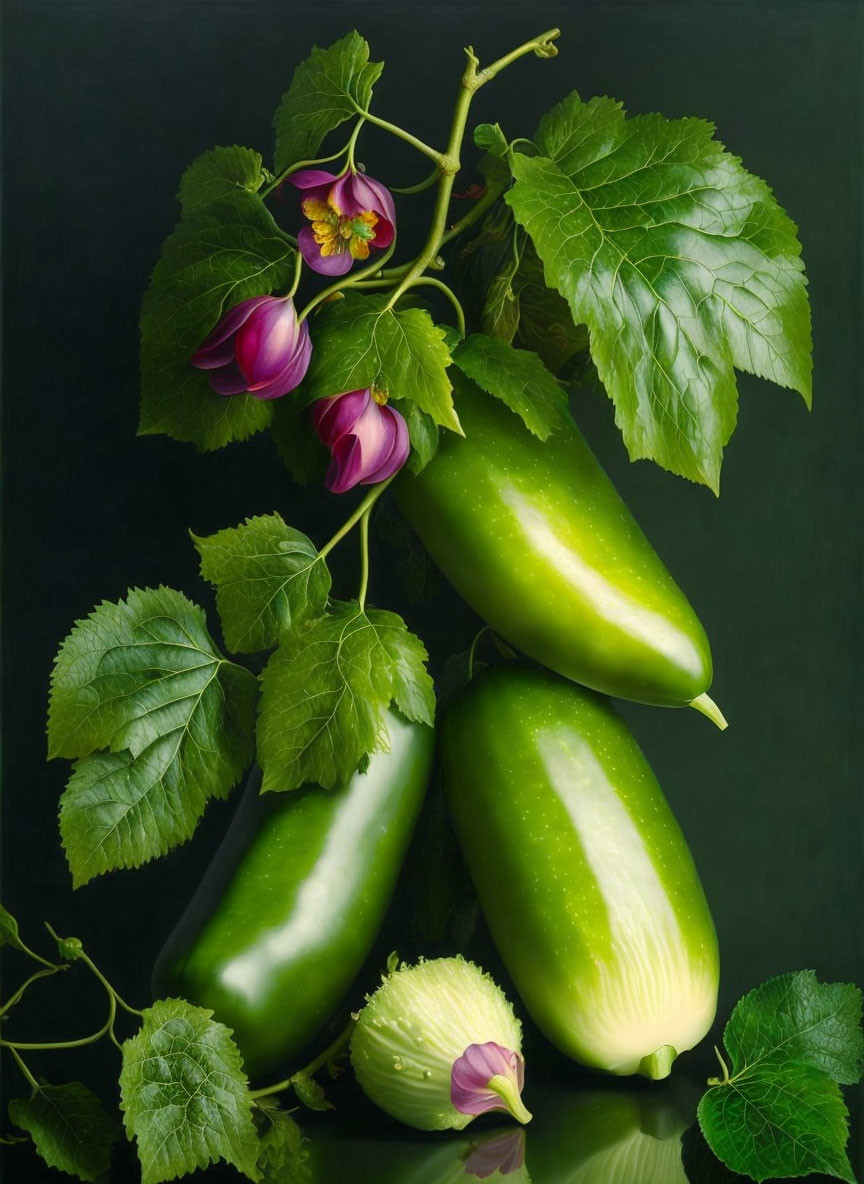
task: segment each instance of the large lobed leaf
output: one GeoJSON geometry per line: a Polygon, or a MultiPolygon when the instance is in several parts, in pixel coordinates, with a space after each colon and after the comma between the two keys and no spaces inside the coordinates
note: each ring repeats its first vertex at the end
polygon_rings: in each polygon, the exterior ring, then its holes
{"type": "Polygon", "coordinates": [[[383,69],[383,63],[369,62],[369,45],[356,31],[352,31],[325,50],[315,46],[310,54],[295,70],[289,90],[284,94],[274,117],[274,129],[276,133],[275,167],[278,174],[295,164],[315,157],[325,136],[350,117],[368,108],[373,88],[383,69]]]}
{"type": "Polygon", "coordinates": [[[393,701],[407,718],[431,725],[434,714],[434,694],[431,680],[425,668],[426,652],[421,641],[407,630],[399,615],[379,609],[362,609],[357,602],[333,602],[329,614],[309,624],[302,632],[286,634],[264,672],[258,727],[258,755],[263,771],[262,791],[294,789],[309,781],[331,789],[347,781],[367,754],[387,748],[386,710],[393,701]]]}
{"type": "Polygon", "coordinates": [[[729,1080],[715,1083],[703,1096],[698,1111],[699,1123],[710,1148],[730,1169],[758,1180],[823,1172],[855,1184],[845,1147],[848,1136],[847,1113],[838,1082],[850,1084],[859,1080],[864,1066],[864,1037],[861,1030],[861,992],[852,984],[821,984],[810,970],[775,977],[748,994],[737,1005],[724,1031],[724,1042],[730,1061],[729,1080]]]}
{"type": "Polygon", "coordinates": [[[252,1117],[252,1103],[239,1050],[233,1042],[231,1030],[212,1019],[213,1012],[177,999],[164,999],[144,1011],[141,1031],[122,1045],[123,1063],[120,1075],[121,1105],[129,1138],[136,1138],[142,1169],[142,1184],[161,1184],[223,1159],[253,1180],[260,1179],[257,1167],[258,1142],[252,1117]]]}
{"type": "Polygon", "coordinates": [[[101,1180],[109,1169],[112,1147],[122,1134],[118,1124],[106,1111],[97,1096],[82,1083],[71,1083],[63,1085],[41,1085],[28,1099],[12,1099],[8,1105],[9,1118],[15,1125],[29,1133],[38,1154],[50,1166],[84,1181],[95,1182],[101,1180]]]}
{"type": "Polygon", "coordinates": [[[189,839],[210,797],[226,797],[251,759],[256,685],[253,674],[221,657],[208,633],[203,612],[178,591],[166,588],[132,591],[118,604],[103,602],[86,620],[78,621],[58,653],[53,672],[48,726],[49,756],[80,758],[61,802],[61,833],[76,886],[109,869],[137,866],[189,839]]]}
{"type": "Polygon", "coordinates": [[[444,330],[434,324],[428,312],[420,308],[386,309],[388,295],[373,297],[349,293],[345,298],[330,305],[317,316],[311,329],[315,342],[315,351],[300,393],[305,402],[311,402],[319,398],[376,386],[394,400],[412,401],[439,425],[460,433],[461,428],[452,400],[452,389],[446,371],[451,359],[444,338],[444,330]]]}
{"type": "Polygon", "coordinates": [[[543,441],[567,420],[567,398],[564,389],[534,352],[516,348],[499,338],[476,333],[463,340],[453,353],[454,364],[484,390],[500,400],[522,419],[528,429],[543,441]]]}
{"type": "Polygon", "coordinates": [[[513,155],[512,167],[516,182],[505,198],[533,240],[549,281],[567,299],[575,323],[587,324],[598,373],[616,407],[616,417],[632,459],[649,457],[670,470],[718,490],[723,448],[735,427],[737,409],[736,367],[796,390],[810,401],[810,318],[797,231],[764,182],[749,173],[712,138],[713,126],[699,119],[667,120],[657,114],[626,118],[620,104],[604,97],[584,103],[575,92],[544,117],[535,138],[541,156],[513,155]]]}
{"type": "Polygon", "coordinates": [[[243,300],[287,287],[293,277],[295,252],[256,191],[263,179],[260,155],[246,148],[217,148],[198,157],[183,176],[179,190],[184,215],[173,233],[166,239],[143,300],[141,315],[141,401],[140,434],[164,433],[177,440],[194,443],[200,450],[212,450],[266,428],[272,416],[271,402],[246,394],[224,397],[211,389],[208,373],[191,366],[190,357],[226,312],[243,300]]]}
{"type": "Polygon", "coordinates": [[[201,558],[201,575],[217,589],[217,604],[226,645],[234,652],[252,653],[276,646],[281,633],[323,613],[330,587],[330,575],[325,561],[308,537],[287,525],[277,512],[269,515],[250,518],[238,527],[225,529],[207,537],[191,536],[201,558]]]}

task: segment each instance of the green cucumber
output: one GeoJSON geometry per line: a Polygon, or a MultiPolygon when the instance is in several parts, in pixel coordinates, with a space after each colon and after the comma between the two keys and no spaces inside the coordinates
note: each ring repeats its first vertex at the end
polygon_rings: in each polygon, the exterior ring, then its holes
{"type": "Polygon", "coordinates": [[[656,779],[628,729],[604,698],[532,665],[507,663],[483,671],[452,699],[443,722],[441,750],[444,789],[455,830],[496,945],[529,1014],[554,1045],[584,1065],[617,1074],[640,1073],[655,1080],[666,1076],[676,1055],[694,1046],[710,1029],[717,1003],[718,955],[715,930],[690,852],[656,779]]]}
{"type": "Polygon", "coordinates": [[[308,1043],[339,1005],[367,957],[389,905],[423,799],[431,766],[434,736],[431,727],[406,721],[392,709],[387,716],[390,751],[372,753],[366,773],[356,772],[346,785],[331,791],[312,785],[292,792],[259,794],[257,783],[250,784],[228,832],[190,904],[159,956],[154,973],[154,996],[178,995],[207,1008],[232,1029],[252,1078],[276,1067],[308,1043]]]}

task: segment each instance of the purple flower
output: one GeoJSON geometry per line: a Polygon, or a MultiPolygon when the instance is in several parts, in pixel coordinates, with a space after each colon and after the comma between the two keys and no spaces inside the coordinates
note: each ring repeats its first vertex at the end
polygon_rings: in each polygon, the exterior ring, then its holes
{"type": "Polygon", "coordinates": [[[451,1071],[451,1101],[455,1109],[462,1113],[476,1115],[492,1110],[504,1110],[523,1123],[529,1121],[531,1116],[522,1102],[521,1093],[524,1082],[524,1060],[521,1054],[491,1041],[483,1044],[471,1044],[453,1064],[451,1071]]]}
{"type": "Polygon", "coordinates": [[[311,269],[322,274],[337,276],[349,271],[355,260],[368,259],[371,248],[384,249],[390,245],[394,237],[395,209],[391,194],[382,183],[349,169],[337,176],[321,170],[312,169],[297,172],[289,178],[291,183],[305,192],[301,210],[312,225],[302,228],[298,235],[298,245],[304,260],[311,269]]]}
{"type": "Polygon", "coordinates": [[[344,492],[359,484],[376,484],[393,475],[404,463],[411,449],[406,421],[395,409],[378,401],[368,388],[317,400],[313,405],[312,415],[316,430],[323,443],[330,449],[332,460],[325,478],[326,487],[334,493],[344,492]]]}
{"type": "Polygon", "coordinates": [[[244,300],[230,310],[192,356],[191,363],[198,368],[211,371],[211,387],[220,394],[227,396],[248,392],[261,400],[281,397],[298,386],[308,369],[312,346],[306,322],[298,324],[295,306],[290,298],[260,296],[244,300]]]}
{"type": "Polygon", "coordinates": [[[517,1127],[500,1134],[495,1135],[476,1146],[464,1162],[464,1173],[484,1180],[497,1172],[502,1176],[510,1174],[522,1167],[525,1159],[525,1133],[523,1127],[517,1127]]]}

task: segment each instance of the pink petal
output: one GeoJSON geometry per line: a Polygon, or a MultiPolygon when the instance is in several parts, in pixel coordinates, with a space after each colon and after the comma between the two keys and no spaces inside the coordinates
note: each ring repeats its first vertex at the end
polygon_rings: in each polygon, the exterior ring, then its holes
{"type": "Polygon", "coordinates": [[[388,454],[384,457],[378,467],[364,476],[361,484],[374,484],[387,479],[399,470],[405,462],[410,452],[410,441],[407,425],[401,414],[389,405],[380,407],[381,419],[392,424],[392,444],[388,454]]]}
{"type": "Polygon", "coordinates": [[[392,243],[395,233],[393,224],[382,218],[374,227],[375,233],[370,245],[379,249],[384,249],[392,243]]]}
{"type": "Polygon", "coordinates": [[[506,1077],[515,1083],[520,1093],[524,1082],[524,1062],[521,1054],[502,1047],[494,1042],[469,1045],[461,1056],[454,1062],[451,1072],[451,1101],[454,1107],[462,1113],[475,1115],[496,1109],[509,1110],[501,1097],[488,1087],[491,1079],[496,1076],[506,1077]]]}
{"type": "Polygon", "coordinates": [[[307,190],[317,188],[328,190],[337,179],[336,175],[330,173],[323,170],[307,169],[292,174],[287,178],[290,183],[300,189],[307,190]]]}
{"type": "Polygon", "coordinates": [[[297,387],[302,381],[308,369],[312,348],[307,325],[305,321],[300,327],[301,339],[298,348],[290,356],[282,371],[268,383],[248,389],[253,396],[260,399],[270,399],[280,397],[297,387]]]}
{"type": "Polygon", "coordinates": [[[331,492],[338,493],[346,492],[358,483],[362,474],[362,455],[359,441],[355,436],[349,436],[338,442],[333,449],[332,460],[325,477],[325,485],[331,492]]]}
{"type": "Polygon", "coordinates": [[[243,326],[238,331],[235,338],[235,354],[238,365],[247,378],[249,391],[268,384],[283,371],[296,349],[300,333],[292,300],[279,300],[267,306],[256,309],[243,326]]]}
{"type": "Polygon", "coordinates": [[[374,212],[393,226],[396,221],[395,207],[392,196],[387,188],[380,182],[363,174],[357,173],[353,178],[351,193],[356,204],[358,213],[369,210],[374,212]]]}
{"type": "Polygon", "coordinates": [[[305,226],[298,233],[298,245],[305,263],[316,273],[334,276],[342,275],[349,271],[355,260],[348,251],[328,256],[322,256],[320,247],[314,238],[314,233],[311,226],[305,226]]]}
{"type": "Polygon", "coordinates": [[[227,396],[242,393],[247,390],[246,379],[233,361],[227,366],[213,372],[210,378],[211,387],[219,394],[227,396]]]}
{"type": "MultiPolygon", "coordinates": [[[[267,295],[247,299],[239,303],[220,319],[216,326],[193,354],[190,360],[195,367],[207,369],[225,365],[225,360],[211,360],[211,351],[216,349],[215,358],[224,357],[224,349],[220,351],[216,348],[224,344],[246,321],[252,314],[255,309],[276,299],[267,295]]],[[[227,360],[233,355],[233,351],[227,360]]]]}
{"type": "Polygon", "coordinates": [[[344,436],[352,431],[371,400],[371,395],[368,388],[318,400],[313,404],[312,411],[313,422],[320,439],[331,450],[344,436]]]}
{"type": "Polygon", "coordinates": [[[482,1180],[498,1172],[503,1176],[516,1171],[523,1166],[525,1158],[525,1131],[521,1126],[507,1131],[505,1134],[492,1137],[474,1148],[464,1163],[464,1172],[482,1180]]]}

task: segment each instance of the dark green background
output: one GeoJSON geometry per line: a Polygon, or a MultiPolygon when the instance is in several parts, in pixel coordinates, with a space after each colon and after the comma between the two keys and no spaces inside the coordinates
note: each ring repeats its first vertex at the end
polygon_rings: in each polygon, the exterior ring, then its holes
{"type": "MultiPolygon", "coordinates": [[[[270,149],[270,114],[311,42],[327,44],[356,24],[389,66],[376,92],[376,109],[434,143],[443,141],[465,41],[486,61],[552,24],[564,30],[557,60],[524,60],[480,94],[472,116],[500,120],[509,136],[530,133],[541,113],[570,90],[620,97],[630,111],[706,116],[747,167],[766,178],[799,225],[811,286],[815,340],[814,411],[808,415],[799,396],[742,376],[739,427],[727,451],[721,499],[644,463],[629,465],[604,395],[588,393],[577,410],[586,432],[644,528],[702,616],[716,655],[714,693],[731,723],[722,736],[696,713],[624,708],[689,839],[718,926],[723,962],[720,1015],[748,988],[774,973],[812,965],[823,978],[862,981],[861,630],[861,6],[854,2],[502,3],[304,4],[272,0],[6,0],[5,23],[4,794],[3,898],[37,943],[41,919],[81,935],[123,994],[144,1000],[150,963],[230,817],[231,806],[213,806],[194,842],[151,867],[104,878],[73,895],[57,836],[56,809],[68,769],[44,761],[44,720],[50,661],[73,620],[134,584],[170,583],[210,606],[185,531],[204,533],[274,508],[321,541],[352,502],[293,488],[265,438],[205,456],[165,438],[137,439],[137,306],[160,243],[174,223],[176,178],[194,155],[218,142],[270,149]]],[[[415,607],[390,585],[383,551],[372,574],[371,598],[403,612],[439,661],[470,638],[476,621],[447,594],[415,607]]],[[[45,989],[41,1006],[15,1011],[15,1032],[68,1039],[101,1023],[102,999],[70,977],[45,989]],[[68,990],[73,1005],[49,1003],[68,990]]],[[[425,162],[377,132],[366,137],[361,155],[374,175],[405,185],[425,175],[425,162]]],[[[59,1079],[115,1072],[111,1049],[37,1067],[59,1079]]],[[[400,201],[402,225],[421,225],[427,195],[400,201]]],[[[18,1150],[8,1167],[21,1180],[41,1177],[18,1150]]],[[[341,590],[351,590],[354,555],[349,553],[341,590]]]]}

